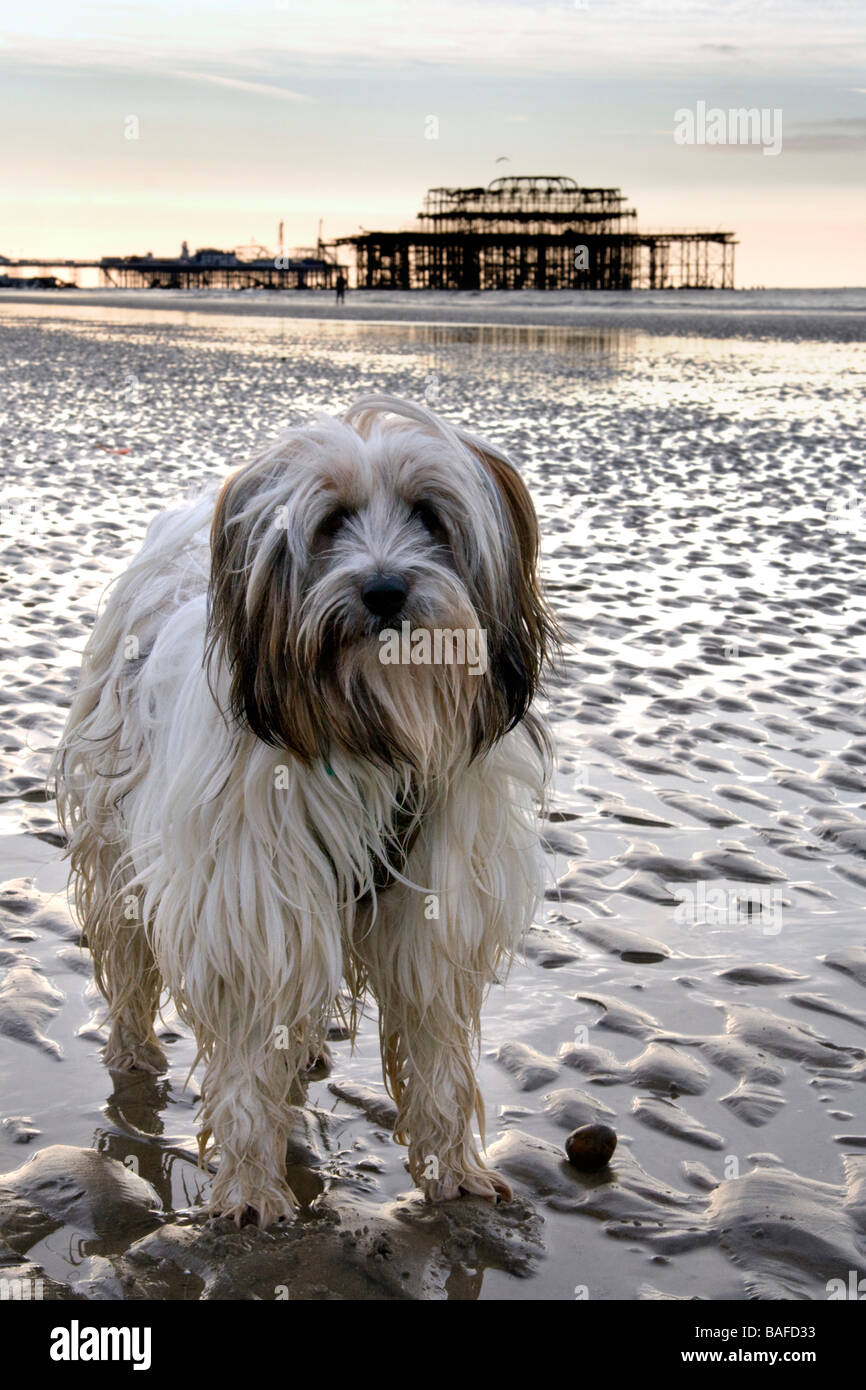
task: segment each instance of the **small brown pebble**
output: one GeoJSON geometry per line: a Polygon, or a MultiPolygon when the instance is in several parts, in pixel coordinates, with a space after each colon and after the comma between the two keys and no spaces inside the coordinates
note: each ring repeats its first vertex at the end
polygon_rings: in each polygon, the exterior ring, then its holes
{"type": "Polygon", "coordinates": [[[575,1129],[568,1137],[565,1143],[565,1149],[569,1162],[579,1170],[592,1172],[603,1168],[611,1159],[617,1144],[617,1135],[610,1126],[598,1123],[591,1123],[575,1129]]]}

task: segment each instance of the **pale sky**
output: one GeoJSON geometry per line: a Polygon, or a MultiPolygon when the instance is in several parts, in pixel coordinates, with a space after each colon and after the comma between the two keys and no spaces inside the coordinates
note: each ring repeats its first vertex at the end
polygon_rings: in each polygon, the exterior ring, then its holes
{"type": "Polygon", "coordinates": [[[81,257],[142,252],[176,255],[181,245],[231,247],[254,240],[274,249],[281,218],[290,247],[314,244],[320,217],[325,237],[411,225],[428,186],[480,185],[502,174],[567,174],[584,185],[621,187],[645,229],[703,227],[737,232],[736,284],[781,286],[866,285],[866,8],[861,0],[713,0],[558,0],[546,4],[517,0],[316,0],[175,0],[171,3],[23,4],[0,0],[0,110],[5,138],[0,186],[0,253],[81,257]],[[782,153],[773,159],[756,146],[678,145],[673,139],[676,110],[709,107],[756,107],[782,111],[782,153]],[[432,115],[438,119],[438,139],[424,138],[432,115]]]}

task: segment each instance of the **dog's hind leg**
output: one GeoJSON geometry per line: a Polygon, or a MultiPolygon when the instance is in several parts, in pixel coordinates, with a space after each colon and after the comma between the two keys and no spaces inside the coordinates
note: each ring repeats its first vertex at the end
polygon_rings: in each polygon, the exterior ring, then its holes
{"type": "Polygon", "coordinates": [[[110,1036],[102,1056],[111,1069],[159,1072],[167,1063],[153,1028],[163,987],[140,912],[141,893],[135,883],[126,810],[129,798],[148,775],[148,758],[139,716],[138,685],[146,660],[127,658],[136,622],[129,611],[128,590],[136,581],[122,580],[94,629],[83,660],[82,676],[53,765],[59,820],[67,835],[76,913],[93,959],[95,980],[109,1008],[110,1036]]]}
{"type": "MultiPolygon", "coordinates": [[[[104,1065],[115,1070],[136,1070],[157,1074],[166,1068],[166,1058],[153,1030],[162,988],[162,981],[139,914],[139,896],[124,880],[123,871],[116,852],[111,845],[93,845],[88,857],[89,891],[78,895],[85,900],[82,921],[93,960],[95,981],[108,1004],[110,1032],[103,1054],[104,1065]]],[[[80,875],[83,857],[80,852],[77,856],[80,875]]]]}
{"type": "Polygon", "coordinates": [[[154,1023],[162,988],[160,976],[143,930],[139,928],[134,930],[117,931],[109,949],[102,953],[99,969],[103,990],[109,1003],[111,1025],[109,1037],[103,1055],[104,1065],[117,1070],[136,1070],[154,1073],[162,1072],[167,1066],[166,1058],[154,1032],[154,1023]]]}

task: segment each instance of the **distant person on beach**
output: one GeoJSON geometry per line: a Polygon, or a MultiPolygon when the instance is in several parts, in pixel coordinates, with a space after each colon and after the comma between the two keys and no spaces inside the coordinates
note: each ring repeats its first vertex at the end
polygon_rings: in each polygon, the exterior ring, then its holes
{"type": "Polygon", "coordinates": [[[336,303],[342,303],[345,299],[345,293],[347,281],[341,272],[336,279],[336,303]]]}

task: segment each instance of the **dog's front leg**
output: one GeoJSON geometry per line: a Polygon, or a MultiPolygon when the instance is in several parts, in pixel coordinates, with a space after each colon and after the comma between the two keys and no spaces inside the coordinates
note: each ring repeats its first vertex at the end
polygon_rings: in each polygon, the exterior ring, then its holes
{"type": "Polygon", "coordinates": [[[500,1175],[486,1166],[477,1149],[472,1127],[477,1119],[483,1136],[484,1117],[483,1104],[475,1077],[472,1021],[462,1015],[466,983],[455,970],[446,995],[421,1018],[391,1016],[391,1034],[383,1034],[383,1064],[399,1097],[398,1130],[408,1138],[410,1174],[431,1201],[444,1201],[469,1193],[491,1200],[511,1200],[511,1188],[500,1175]]]}
{"type": "Polygon", "coordinates": [[[382,900],[375,922],[356,938],[355,948],[379,1005],[383,1071],[388,1089],[398,1104],[397,1137],[408,1143],[412,1179],[435,1202],[471,1193],[492,1200],[512,1197],[506,1181],[484,1164],[472,1133],[476,1117],[483,1130],[483,1106],[475,1075],[479,1015],[485,989],[491,978],[490,957],[496,946],[483,938],[456,955],[443,938],[441,924],[424,918],[423,896],[400,885],[393,885],[382,900]]]}
{"type": "Polygon", "coordinates": [[[243,1026],[211,1043],[203,1081],[200,1144],[203,1148],[211,1137],[219,1162],[209,1201],[212,1214],[233,1218],[238,1224],[257,1219],[262,1227],[292,1215],[298,1203],[286,1179],[286,1147],[292,1120],[292,1091],[310,1051],[307,1042],[281,1035],[279,1025],[265,1034],[259,1025],[252,1029],[245,1019],[243,1026]]]}
{"type": "MultiPolygon", "coordinates": [[[[310,886],[309,858],[301,855],[303,824],[299,822],[289,852],[276,857],[262,835],[244,824],[221,844],[220,856],[206,861],[201,854],[189,865],[169,866],[152,925],[155,954],[181,1018],[194,1030],[199,1062],[203,1063],[199,1141],[202,1154],[211,1139],[218,1164],[209,1200],[210,1211],[242,1222],[255,1216],[263,1227],[291,1214],[298,1204],[285,1175],[287,1143],[302,1093],[300,1082],[313,1054],[322,1048],[331,1008],[342,978],[342,950],[335,890],[324,873],[310,886]]],[[[193,849],[216,832],[193,821],[186,836],[193,849]]]]}

